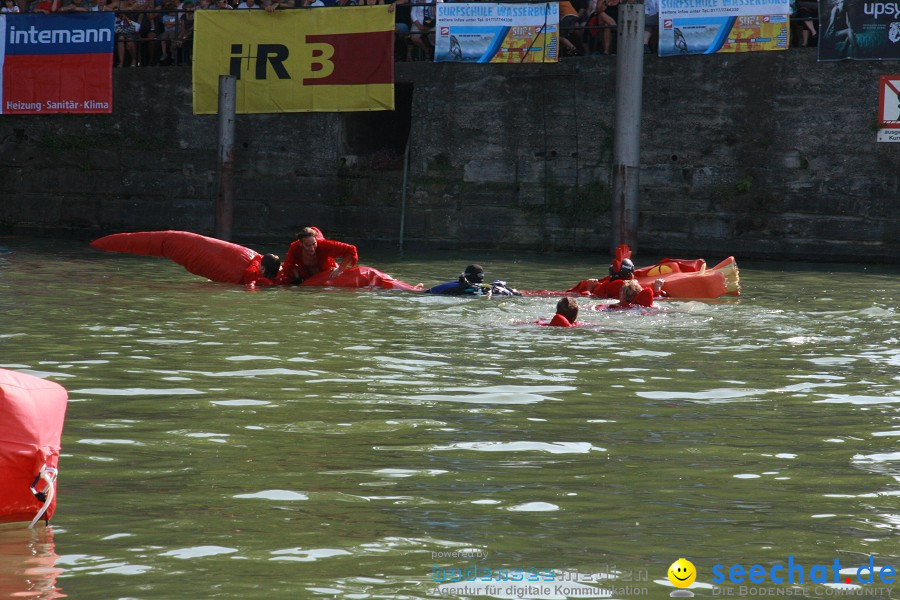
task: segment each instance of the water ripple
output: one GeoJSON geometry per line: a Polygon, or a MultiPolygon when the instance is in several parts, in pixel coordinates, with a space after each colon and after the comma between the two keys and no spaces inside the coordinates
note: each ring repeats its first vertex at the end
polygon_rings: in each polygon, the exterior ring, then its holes
{"type": "Polygon", "coordinates": [[[281,501],[297,501],[308,500],[309,496],[304,493],[285,490],[273,489],[271,490],[264,490],[260,492],[234,495],[233,498],[244,499],[261,499],[281,501]]]}
{"type": "Polygon", "coordinates": [[[900,402],[900,396],[872,396],[856,395],[834,394],[821,394],[827,399],[814,401],[814,403],[831,404],[846,403],[848,404],[863,405],[888,404],[900,402]]]}
{"type": "Polygon", "coordinates": [[[489,452],[547,452],[553,454],[583,454],[593,451],[606,452],[605,448],[598,447],[586,442],[556,442],[550,443],[538,442],[521,441],[517,442],[460,442],[444,446],[435,446],[430,449],[435,451],[458,450],[469,450],[489,452]]]}
{"type": "Polygon", "coordinates": [[[283,560],[303,562],[313,562],[320,559],[329,558],[337,556],[352,556],[352,553],[344,550],[328,548],[307,549],[295,548],[276,550],[270,553],[276,557],[269,560],[283,560]]]}
{"type": "Polygon", "coordinates": [[[161,553],[160,556],[169,556],[180,559],[190,559],[206,557],[233,553],[239,551],[235,548],[212,545],[199,546],[176,549],[161,553]]]}
{"type": "Polygon", "coordinates": [[[201,395],[206,393],[204,392],[190,388],[85,388],[69,390],[70,394],[79,394],[109,396],[161,396],[184,395],[201,395]]]}

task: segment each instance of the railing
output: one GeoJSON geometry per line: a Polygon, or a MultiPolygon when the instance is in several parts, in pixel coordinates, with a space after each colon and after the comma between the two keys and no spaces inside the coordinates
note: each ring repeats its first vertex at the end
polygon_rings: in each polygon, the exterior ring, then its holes
{"type": "MultiPolygon", "coordinates": [[[[183,16],[198,10],[264,10],[289,10],[318,8],[307,4],[317,0],[298,0],[294,7],[286,6],[278,0],[262,0],[258,6],[255,0],[250,0],[253,8],[237,8],[227,0],[204,0],[196,6],[181,9],[161,7],[150,9],[107,9],[117,3],[108,4],[106,0],[96,0],[103,3],[99,10],[117,15],[117,25],[114,61],[115,66],[147,66],[188,65],[192,63],[193,25],[188,33],[183,30],[183,16]],[[175,16],[179,28],[176,36],[166,35],[161,21],[164,14],[175,16]],[[120,31],[120,19],[123,15],[133,22],[143,23],[139,31],[120,31]],[[208,8],[198,6],[205,2],[208,8]]],[[[595,54],[612,54],[616,35],[605,36],[603,32],[616,30],[617,25],[601,24],[589,25],[594,15],[587,15],[582,11],[576,24],[570,27],[561,26],[560,35],[571,43],[561,42],[561,57],[595,54]]],[[[410,24],[405,20],[398,20],[395,32],[395,62],[429,60],[428,47],[434,48],[428,39],[433,36],[434,28],[418,31],[410,31],[410,24]]],[[[792,48],[807,44],[798,40],[814,38],[819,20],[818,15],[793,15],[789,24],[794,32],[791,36],[792,48]]],[[[436,2],[405,2],[393,5],[406,9],[436,7],[436,2]]],[[[648,49],[655,48],[657,33],[653,31],[648,49]]],[[[516,3],[522,0],[492,0],[492,3],[516,3]]],[[[94,12],[86,9],[72,9],[73,12],[94,12]]],[[[348,8],[354,0],[341,0],[348,8]]],[[[529,3],[542,5],[545,1],[529,3]]],[[[67,12],[64,7],[58,12],[67,12]]]]}

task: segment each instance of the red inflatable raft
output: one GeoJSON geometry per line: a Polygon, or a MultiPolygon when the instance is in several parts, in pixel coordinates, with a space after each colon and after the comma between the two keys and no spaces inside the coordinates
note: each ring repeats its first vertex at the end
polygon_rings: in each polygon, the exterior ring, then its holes
{"type": "Polygon", "coordinates": [[[0,483],[0,522],[31,521],[32,525],[41,518],[49,521],[55,510],[56,503],[55,484],[63,425],[67,402],[67,391],[58,384],[29,375],[0,369],[0,483]]]}
{"type": "MultiPolygon", "coordinates": [[[[113,234],[93,241],[90,246],[98,249],[146,256],[165,257],[181,265],[190,272],[217,282],[239,284],[247,282],[247,273],[257,272],[261,254],[243,246],[189,232],[169,230],[162,231],[113,234]]],[[[303,281],[302,286],[326,286],[359,288],[372,287],[410,291],[422,291],[418,287],[407,284],[373,268],[361,265],[348,269],[333,279],[328,279],[329,273],[320,273],[303,281]]]]}
{"type": "MultiPolygon", "coordinates": [[[[739,272],[734,257],[729,257],[709,269],[704,259],[689,260],[665,258],[653,265],[634,270],[634,278],[643,286],[651,286],[656,279],[664,279],[662,290],[669,298],[717,298],[724,295],[740,295],[740,288],[739,272]]],[[[620,286],[606,285],[610,278],[606,277],[598,282],[590,280],[582,281],[564,292],[570,294],[594,295],[617,298],[620,286]]],[[[631,253],[627,246],[623,245],[617,249],[614,269],[618,270],[623,259],[630,258],[631,253]]]]}

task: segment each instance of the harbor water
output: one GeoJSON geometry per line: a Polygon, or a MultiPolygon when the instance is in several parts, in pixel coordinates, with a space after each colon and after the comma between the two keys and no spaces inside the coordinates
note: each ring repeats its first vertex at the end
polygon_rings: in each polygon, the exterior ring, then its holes
{"type": "MultiPolygon", "coordinates": [[[[102,253],[81,242],[0,238],[0,367],[47,378],[65,386],[70,396],[60,458],[58,507],[50,526],[30,531],[22,524],[0,526],[0,597],[99,599],[118,598],[466,598],[667,597],[674,590],[666,571],[681,556],[696,565],[695,597],[740,592],[728,569],[762,565],[765,582],[740,584],[825,597],[835,591],[893,589],[877,580],[879,567],[900,568],[900,271],[897,267],[742,263],[743,296],[708,301],[661,301],[653,311],[593,311],[602,300],[579,299],[581,328],[565,329],[536,326],[554,314],[555,297],[459,298],[380,290],[286,288],[254,290],[202,280],[165,259],[102,253]],[[771,566],[787,563],[804,566],[804,582],[771,581],[771,566]],[[870,584],[857,581],[857,568],[871,560],[877,574],[870,584]],[[814,580],[813,565],[827,565],[827,586],[814,580]]],[[[455,278],[467,263],[480,262],[490,278],[528,289],[564,289],[584,278],[605,276],[609,257],[581,255],[551,257],[474,254],[416,255],[362,254],[361,262],[425,287],[455,278]]]]}

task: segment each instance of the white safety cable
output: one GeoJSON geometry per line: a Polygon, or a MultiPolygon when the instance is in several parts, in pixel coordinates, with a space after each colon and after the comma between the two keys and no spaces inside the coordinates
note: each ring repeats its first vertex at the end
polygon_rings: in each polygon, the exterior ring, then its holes
{"type": "MultiPolygon", "coordinates": [[[[46,482],[46,486],[43,492],[45,495],[45,500],[43,505],[28,527],[30,529],[38,522],[48,509],[55,495],[55,488],[54,483],[58,474],[58,469],[44,465],[41,469],[38,477],[46,482]]],[[[38,494],[34,486],[31,486],[31,492],[36,495],[38,494]]]]}

